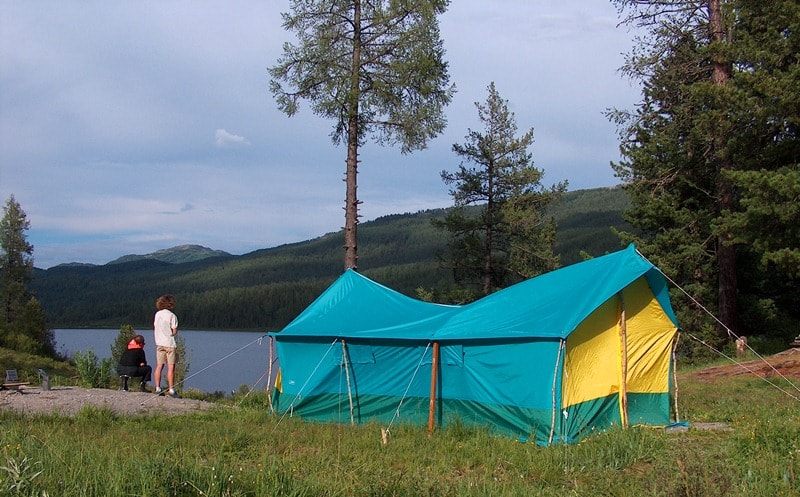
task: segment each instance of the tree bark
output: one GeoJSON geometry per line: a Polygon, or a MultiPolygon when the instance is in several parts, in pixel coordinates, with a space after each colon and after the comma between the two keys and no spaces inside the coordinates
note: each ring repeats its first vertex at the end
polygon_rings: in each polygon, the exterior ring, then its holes
{"type": "Polygon", "coordinates": [[[357,269],[357,235],[358,213],[357,180],[359,135],[358,131],[360,63],[361,43],[361,7],[360,0],[355,0],[354,8],[353,52],[351,66],[351,98],[348,109],[347,154],[346,176],[345,180],[346,184],[344,243],[345,254],[344,263],[344,269],[357,269]]]}
{"type": "Polygon", "coordinates": [[[484,245],[483,278],[483,292],[485,296],[491,292],[492,286],[493,263],[492,254],[494,246],[494,211],[495,207],[493,185],[495,171],[494,170],[493,164],[489,164],[488,169],[487,192],[486,221],[486,235],[484,245]]]}
{"type": "MultiPolygon", "coordinates": [[[[721,324],[717,324],[717,332],[722,339],[728,337],[728,328],[737,336],[737,291],[736,254],[735,247],[728,243],[732,238],[731,233],[725,232],[718,235],[716,243],[718,274],[718,311],[721,324]]],[[[722,173],[733,168],[730,159],[725,156],[717,156],[717,193],[718,213],[734,210],[734,199],[733,188],[730,181],[722,173]]],[[[727,30],[723,24],[722,13],[722,0],[708,0],[711,37],[713,43],[722,43],[726,41],[727,30]]],[[[731,76],[731,66],[729,61],[716,54],[712,62],[712,82],[721,87],[726,86],[731,76]]],[[[714,151],[718,154],[722,149],[729,137],[719,134],[715,138],[714,151]]],[[[717,129],[728,129],[725,125],[717,129]]]]}

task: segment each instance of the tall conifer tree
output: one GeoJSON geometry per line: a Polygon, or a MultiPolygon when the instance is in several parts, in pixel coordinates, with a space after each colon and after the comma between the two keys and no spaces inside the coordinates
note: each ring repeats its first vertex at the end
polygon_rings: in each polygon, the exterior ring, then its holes
{"type": "Polygon", "coordinates": [[[27,299],[26,284],[30,279],[33,268],[33,247],[27,240],[26,232],[31,227],[25,212],[12,194],[4,205],[4,215],[0,223],[0,272],[2,272],[2,284],[3,296],[2,309],[4,322],[14,322],[21,313],[27,299]]]}
{"type": "MultiPolygon", "coordinates": [[[[770,325],[779,325],[792,310],[772,298],[764,279],[779,261],[795,261],[792,236],[763,236],[797,226],[797,215],[773,216],[770,223],[758,222],[773,201],[791,203],[797,192],[797,147],[798,97],[800,90],[797,67],[799,14],[796,2],[762,2],[747,0],[660,1],[615,0],[621,11],[627,12],[626,21],[642,28],[647,33],[631,54],[623,71],[643,83],[643,100],[634,114],[612,113],[620,124],[624,160],[614,167],[634,200],[629,219],[644,234],[638,238],[642,250],[718,317],[720,322],[710,321],[680,293],[674,294],[683,326],[696,332],[716,326],[718,342],[744,334],[777,333],[770,325]],[[776,180],[790,182],[780,188],[767,177],[776,173],[776,180]],[[756,239],[771,242],[757,246],[756,239]],[[761,270],[753,265],[760,260],[761,270]]],[[[780,286],[796,284],[784,278],[780,286]]],[[[786,214],[794,209],[777,209],[786,214]]]]}
{"type": "Polygon", "coordinates": [[[299,99],[309,100],[314,113],[334,121],[332,140],[337,144],[344,142],[347,146],[345,216],[345,268],[357,268],[357,230],[359,201],[357,195],[358,149],[372,135],[381,144],[399,144],[403,153],[424,148],[429,140],[441,133],[446,124],[444,109],[451,100],[455,87],[450,85],[437,18],[446,10],[449,0],[368,1],[358,0],[293,0],[290,13],[283,14],[283,26],[297,35],[297,44],[286,43],[277,65],[269,69],[272,78],[271,89],[281,111],[292,117],[297,111],[299,99]]]}
{"type": "Polygon", "coordinates": [[[0,274],[2,274],[2,308],[0,312],[0,344],[18,351],[38,354],[53,355],[56,349],[52,332],[46,328],[44,312],[40,304],[28,291],[26,285],[30,280],[33,269],[33,246],[27,240],[27,230],[31,227],[26,215],[12,194],[4,207],[4,215],[0,222],[0,274]]]}

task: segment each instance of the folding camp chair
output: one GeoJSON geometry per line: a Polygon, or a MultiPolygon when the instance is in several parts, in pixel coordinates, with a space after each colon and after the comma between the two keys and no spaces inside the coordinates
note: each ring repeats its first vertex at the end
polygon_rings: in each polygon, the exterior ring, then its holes
{"type": "Polygon", "coordinates": [[[5,379],[3,383],[0,387],[0,390],[5,389],[12,390],[16,391],[20,393],[24,393],[22,387],[31,384],[28,382],[21,382],[19,379],[18,374],[16,369],[7,369],[5,373],[5,379]]]}

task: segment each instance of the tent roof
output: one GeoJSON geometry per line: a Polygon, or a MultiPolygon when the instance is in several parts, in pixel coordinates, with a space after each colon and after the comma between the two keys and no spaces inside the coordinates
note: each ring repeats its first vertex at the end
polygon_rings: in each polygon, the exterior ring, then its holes
{"type": "Polygon", "coordinates": [[[653,292],[672,321],[677,323],[669,302],[664,278],[657,269],[631,246],[626,249],[559,269],[503,289],[465,306],[448,306],[423,302],[406,296],[377,283],[349,269],[277,335],[278,339],[291,336],[323,336],[349,338],[415,339],[432,340],[540,337],[545,338],[565,338],[597,307],[641,276],[646,276],[653,292]]]}
{"type": "Polygon", "coordinates": [[[459,309],[459,307],[429,303],[414,299],[375,282],[353,270],[348,269],[299,315],[280,332],[278,336],[317,336],[375,338],[420,339],[429,340],[432,331],[442,326],[448,317],[459,309]]]}

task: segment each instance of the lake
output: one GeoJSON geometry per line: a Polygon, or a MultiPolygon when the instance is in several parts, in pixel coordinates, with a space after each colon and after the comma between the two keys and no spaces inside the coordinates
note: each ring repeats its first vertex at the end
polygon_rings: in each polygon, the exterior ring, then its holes
{"type": "MultiPolygon", "coordinates": [[[[272,355],[270,356],[270,339],[260,332],[241,332],[180,330],[180,335],[185,339],[186,353],[189,365],[188,375],[185,381],[178,389],[195,389],[205,392],[224,392],[227,396],[244,384],[255,390],[264,390],[267,384],[266,378],[271,356],[274,361],[272,372],[273,378],[277,372],[277,355],[272,344],[272,355]]],[[[90,350],[100,359],[111,358],[111,348],[120,330],[106,329],[54,329],[54,335],[57,351],[68,357],[79,351],[84,353],[90,350]]],[[[137,330],[146,340],[145,351],[148,363],[155,368],[155,350],[152,330],[137,330]]],[[[166,368],[162,376],[162,383],[166,386],[166,368]]]]}

